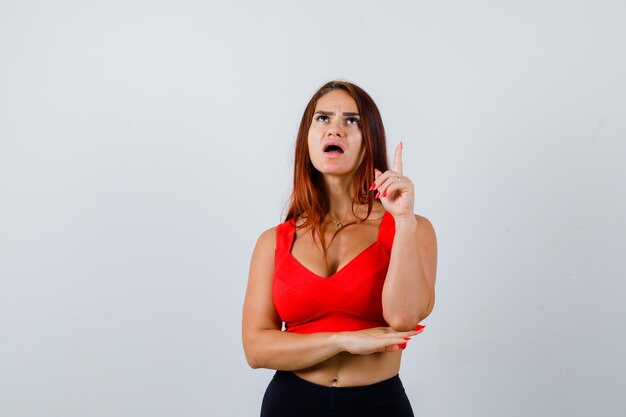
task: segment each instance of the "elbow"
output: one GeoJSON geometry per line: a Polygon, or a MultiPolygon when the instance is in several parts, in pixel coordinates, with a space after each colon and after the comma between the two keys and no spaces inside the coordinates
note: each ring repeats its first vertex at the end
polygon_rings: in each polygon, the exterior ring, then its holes
{"type": "Polygon", "coordinates": [[[401,332],[413,330],[419,324],[427,317],[429,316],[433,309],[434,304],[431,300],[426,307],[409,312],[399,312],[392,314],[384,314],[385,320],[393,330],[401,332]]]}
{"type": "Polygon", "coordinates": [[[245,337],[244,336],[243,344],[243,348],[246,360],[249,367],[253,369],[258,369],[263,367],[262,359],[260,357],[258,350],[255,348],[253,343],[245,337]]]}
{"type": "Polygon", "coordinates": [[[252,357],[248,356],[246,356],[247,364],[248,362],[249,367],[253,369],[257,369],[261,368],[261,367],[256,359],[252,357]]]}
{"type": "Polygon", "coordinates": [[[414,316],[413,317],[406,315],[408,316],[396,316],[385,318],[386,321],[393,330],[400,332],[408,331],[413,330],[419,323],[421,321],[414,316]]]}
{"type": "Polygon", "coordinates": [[[244,345],[244,350],[246,361],[249,367],[253,369],[257,369],[259,368],[258,361],[256,358],[244,345]]]}
{"type": "Polygon", "coordinates": [[[263,329],[263,330],[244,332],[243,337],[243,349],[246,360],[250,368],[255,369],[263,368],[268,369],[277,369],[273,367],[276,359],[276,353],[272,345],[272,343],[267,341],[266,334],[276,330],[270,329],[263,329]]]}
{"type": "Polygon", "coordinates": [[[265,368],[266,367],[263,360],[259,356],[258,354],[255,354],[248,349],[245,349],[245,355],[248,366],[253,369],[265,368]]]}

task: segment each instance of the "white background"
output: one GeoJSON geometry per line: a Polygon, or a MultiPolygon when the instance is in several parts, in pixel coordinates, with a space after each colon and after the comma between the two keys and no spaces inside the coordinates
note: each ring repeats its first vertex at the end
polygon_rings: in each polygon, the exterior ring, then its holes
{"type": "Polygon", "coordinates": [[[256,416],[272,371],[248,369],[241,346],[240,320],[250,256],[258,234],[282,221],[290,191],[295,133],[306,102],[322,83],[337,78],[353,81],[369,92],[382,110],[391,151],[401,138],[405,145],[405,172],[416,184],[416,212],[429,218],[438,232],[439,256],[436,308],[425,322],[427,329],[405,350],[401,375],[417,416],[626,416],[625,306],[626,215],[626,4],[622,1],[317,1],[313,2],[109,1],[15,1],[0,1],[0,415],[4,417],[197,416],[256,416]]]}

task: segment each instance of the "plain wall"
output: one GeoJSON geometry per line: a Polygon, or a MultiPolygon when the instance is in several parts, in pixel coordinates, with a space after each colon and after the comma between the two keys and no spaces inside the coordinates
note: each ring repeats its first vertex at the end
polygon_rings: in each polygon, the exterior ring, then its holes
{"type": "Polygon", "coordinates": [[[248,369],[241,345],[241,311],[252,249],[260,232],[281,222],[290,191],[295,133],[306,102],[319,86],[333,78],[352,80],[372,95],[384,116],[390,149],[403,139],[405,172],[416,184],[416,212],[432,220],[440,240],[436,305],[425,330],[404,353],[401,375],[417,416],[626,416],[624,271],[626,267],[626,60],[624,52],[626,5],[623,1],[318,1],[314,2],[108,1],[16,1],[0,1],[0,416],[15,417],[256,416],[272,371],[248,369]]]}

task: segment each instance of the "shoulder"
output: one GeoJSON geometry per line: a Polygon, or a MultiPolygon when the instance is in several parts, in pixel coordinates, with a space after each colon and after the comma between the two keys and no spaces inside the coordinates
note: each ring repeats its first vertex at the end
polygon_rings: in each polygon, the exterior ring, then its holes
{"type": "Polygon", "coordinates": [[[418,214],[415,214],[415,216],[417,223],[420,228],[426,228],[434,230],[434,228],[430,220],[427,218],[418,214]]]}
{"type": "MultiPolygon", "coordinates": [[[[425,217],[418,214],[414,214],[416,221],[416,232],[421,242],[428,241],[435,243],[436,241],[436,236],[434,227],[429,219],[425,217]]],[[[395,220],[391,220],[394,226],[395,229],[395,220]]],[[[393,215],[389,218],[393,219],[393,215]]]]}
{"type": "Polygon", "coordinates": [[[269,249],[273,250],[276,244],[277,232],[280,225],[278,225],[265,230],[261,233],[257,239],[256,245],[256,249],[264,250],[269,249]]]}
{"type": "Polygon", "coordinates": [[[436,246],[436,233],[433,225],[429,219],[425,217],[415,213],[415,217],[417,222],[417,233],[419,238],[423,243],[427,243],[436,246]]]}
{"type": "Polygon", "coordinates": [[[262,232],[257,239],[255,250],[271,250],[273,254],[274,249],[283,245],[289,237],[289,232],[294,228],[292,221],[286,221],[275,226],[269,228],[262,232]]]}
{"type": "Polygon", "coordinates": [[[271,271],[274,264],[274,257],[276,242],[277,230],[278,226],[276,226],[263,231],[258,237],[252,254],[250,267],[251,277],[257,275],[257,272],[264,271],[271,271]]]}

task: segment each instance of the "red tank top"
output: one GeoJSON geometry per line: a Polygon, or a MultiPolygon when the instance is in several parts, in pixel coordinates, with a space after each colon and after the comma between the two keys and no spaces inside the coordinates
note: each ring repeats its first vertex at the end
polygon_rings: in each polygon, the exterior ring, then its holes
{"type": "Polygon", "coordinates": [[[395,231],[395,223],[393,218],[386,210],[379,226],[377,241],[362,251],[346,265],[328,278],[321,277],[307,269],[291,254],[295,233],[295,222],[291,219],[277,226],[275,257],[275,269],[273,281],[273,298],[275,307],[281,319],[285,323],[286,331],[301,333],[352,331],[375,327],[388,326],[383,317],[382,310],[382,290],[386,275],[395,231]]]}

